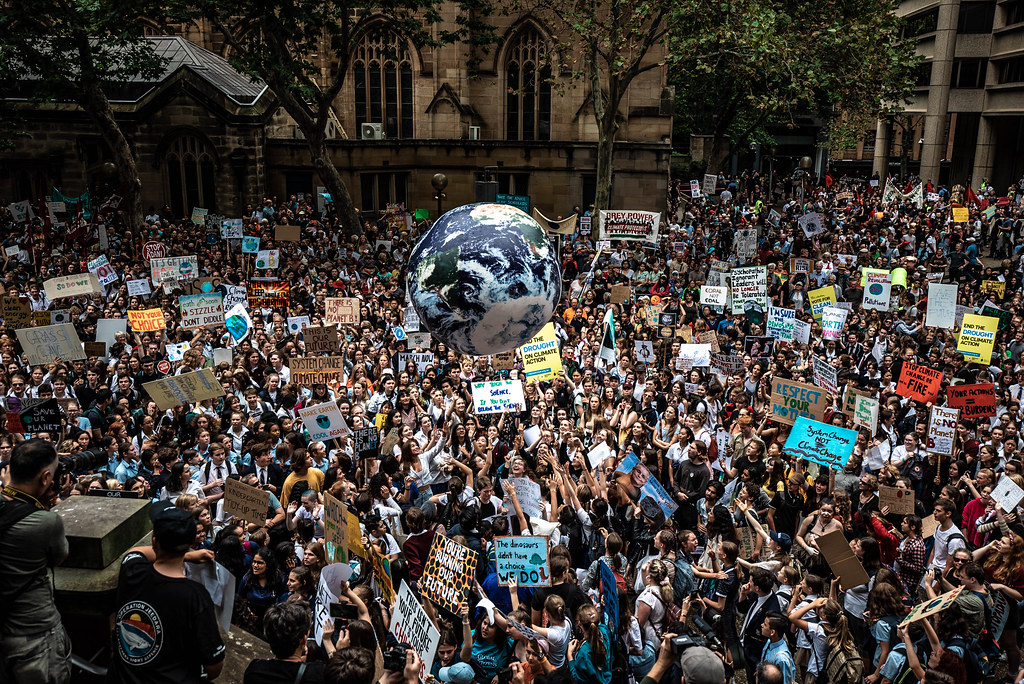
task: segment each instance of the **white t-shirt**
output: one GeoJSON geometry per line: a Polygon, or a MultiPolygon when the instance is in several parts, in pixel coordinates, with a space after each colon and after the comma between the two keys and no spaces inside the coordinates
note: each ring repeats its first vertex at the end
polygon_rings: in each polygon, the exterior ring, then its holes
{"type": "Polygon", "coordinates": [[[934,553],[932,561],[928,568],[936,568],[944,572],[949,555],[954,553],[959,549],[966,548],[962,532],[955,525],[951,525],[948,530],[944,531],[940,527],[935,529],[934,536],[934,553]],[[960,535],[954,539],[949,538],[955,535],[960,535]]]}
{"type": "Polygon", "coordinates": [[[665,612],[665,607],[658,590],[660,588],[653,586],[647,586],[640,595],[636,598],[636,610],[642,603],[650,606],[651,610],[648,619],[648,624],[653,630],[657,638],[660,639],[664,625],[665,612]]]}
{"type": "Polygon", "coordinates": [[[548,656],[552,665],[556,667],[560,667],[564,664],[567,652],[568,644],[572,637],[572,629],[570,620],[566,619],[564,626],[549,625],[547,638],[550,648],[548,656]]]}

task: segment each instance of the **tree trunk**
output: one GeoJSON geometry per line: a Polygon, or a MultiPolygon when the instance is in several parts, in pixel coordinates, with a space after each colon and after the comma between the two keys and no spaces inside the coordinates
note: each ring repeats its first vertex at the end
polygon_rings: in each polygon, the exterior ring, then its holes
{"type": "Polygon", "coordinates": [[[138,174],[137,166],[134,154],[115,117],[109,101],[98,82],[94,81],[86,81],[81,85],[79,104],[91,118],[114,157],[119,179],[126,187],[127,212],[129,228],[134,231],[140,228],[143,222],[143,212],[141,196],[142,184],[138,174]]]}
{"type": "Polygon", "coordinates": [[[603,131],[599,134],[597,153],[595,211],[611,209],[613,179],[613,162],[615,135],[614,130],[610,133],[603,131]]]}
{"type": "Polygon", "coordinates": [[[309,145],[313,165],[329,193],[336,213],[341,220],[345,230],[350,235],[358,235],[362,233],[362,226],[360,218],[355,209],[351,195],[332,160],[327,146],[323,131],[309,131],[303,130],[309,145]]]}
{"type": "Polygon", "coordinates": [[[717,174],[725,167],[731,152],[731,147],[725,138],[724,133],[720,135],[716,132],[712,140],[712,145],[708,158],[707,173],[712,174],[717,174]]]}

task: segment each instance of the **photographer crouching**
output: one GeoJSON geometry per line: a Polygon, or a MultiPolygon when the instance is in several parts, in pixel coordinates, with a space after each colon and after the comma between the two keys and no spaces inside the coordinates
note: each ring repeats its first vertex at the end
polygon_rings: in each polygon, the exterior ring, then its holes
{"type": "Polygon", "coordinates": [[[49,509],[57,500],[61,470],[56,450],[49,441],[35,438],[21,442],[13,449],[9,466],[9,482],[3,489],[0,498],[0,575],[4,580],[0,585],[0,682],[14,684],[58,684],[69,681],[71,645],[54,602],[52,573],[54,568],[68,556],[68,547],[62,517],[49,509]]]}

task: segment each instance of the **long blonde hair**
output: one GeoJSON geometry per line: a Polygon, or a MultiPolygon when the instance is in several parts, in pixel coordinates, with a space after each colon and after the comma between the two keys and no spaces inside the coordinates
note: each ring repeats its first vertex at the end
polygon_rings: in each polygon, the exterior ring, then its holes
{"type": "Polygon", "coordinates": [[[652,584],[658,587],[661,599],[666,606],[670,605],[673,601],[674,596],[671,582],[668,581],[668,568],[666,563],[659,559],[654,559],[648,565],[648,571],[652,584]]]}
{"type": "Polygon", "coordinates": [[[851,654],[857,649],[849,629],[847,618],[841,605],[836,601],[830,598],[819,612],[824,619],[823,625],[829,650],[841,650],[851,654]]]}

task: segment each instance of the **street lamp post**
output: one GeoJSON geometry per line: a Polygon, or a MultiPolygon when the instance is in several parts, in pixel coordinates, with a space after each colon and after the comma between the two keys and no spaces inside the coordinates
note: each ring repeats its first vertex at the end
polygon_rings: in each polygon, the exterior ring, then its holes
{"type": "Polygon", "coordinates": [[[437,211],[438,219],[441,215],[442,211],[442,201],[446,199],[446,195],[443,191],[449,182],[446,175],[442,173],[437,173],[431,178],[431,183],[436,192],[434,198],[437,203],[437,211]]]}

